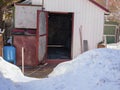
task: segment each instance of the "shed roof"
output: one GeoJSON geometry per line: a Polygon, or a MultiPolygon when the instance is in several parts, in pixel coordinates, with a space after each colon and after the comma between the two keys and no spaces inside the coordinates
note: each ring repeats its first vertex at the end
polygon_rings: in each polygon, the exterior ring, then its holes
{"type": "Polygon", "coordinates": [[[109,10],[94,0],[88,0],[100,8],[107,12],[111,12],[109,10]]]}

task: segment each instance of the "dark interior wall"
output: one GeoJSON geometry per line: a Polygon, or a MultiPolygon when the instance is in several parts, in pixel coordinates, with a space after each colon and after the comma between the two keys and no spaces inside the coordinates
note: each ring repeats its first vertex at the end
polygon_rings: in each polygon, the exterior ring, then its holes
{"type": "Polygon", "coordinates": [[[71,48],[71,41],[72,27],[72,14],[59,14],[49,13],[48,24],[48,44],[51,45],[64,45],[66,47],[71,48]]]}

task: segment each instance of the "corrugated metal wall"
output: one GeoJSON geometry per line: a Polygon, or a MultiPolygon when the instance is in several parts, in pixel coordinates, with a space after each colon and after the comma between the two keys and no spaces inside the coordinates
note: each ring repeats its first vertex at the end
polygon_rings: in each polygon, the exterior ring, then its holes
{"type": "Polygon", "coordinates": [[[103,32],[104,18],[104,11],[92,3],[88,0],[68,0],[70,1],[66,0],[45,0],[44,5],[46,11],[63,12],[73,12],[74,14],[74,28],[73,43],[72,54],[73,58],[77,56],[81,53],[80,39],[80,35],[79,30],[80,26],[82,26],[82,36],[83,40],[88,40],[88,48],[91,49],[97,48],[97,44],[101,41],[102,41],[103,32]]]}

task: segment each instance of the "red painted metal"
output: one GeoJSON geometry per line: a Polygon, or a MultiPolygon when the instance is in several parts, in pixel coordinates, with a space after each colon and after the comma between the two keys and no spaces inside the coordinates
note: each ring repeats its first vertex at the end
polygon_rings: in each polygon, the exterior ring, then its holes
{"type": "Polygon", "coordinates": [[[15,3],[15,5],[22,6],[35,6],[42,7],[42,5],[35,5],[27,4],[23,4],[15,3]]]}
{"type": "Polygon", "coordinates": [[[29,33],[31,35],[35,35],[36,33],[36,29],[30,29],[20,28],[16,28],[12,30],[12,34],[18,33],[22,33],[25,34],[25,32],[29,33]]]}
{"type": "Polygon", "coordinates": [[[59,14],[64,14],[73,13],[71,12],[59,12],[55,11],[57,12],[49,11],[48,12],[48,13],[59,14]]]}
{"type": "Polygon", "coordinates": [[[36,37],[35,36],[31,36],[19,35],[14,35],[14,44],[16,48],[17,53],[16,51],[17,56],[16,54],[17,58],[17,65],[21,65],[22,63],[22,48],[23,46],[25,50],[24,53],[25,66],[37,66],[38,64],[38,63],[35,58],[36,56],[36,46],[35,41],[36,43],[36,37]]]}

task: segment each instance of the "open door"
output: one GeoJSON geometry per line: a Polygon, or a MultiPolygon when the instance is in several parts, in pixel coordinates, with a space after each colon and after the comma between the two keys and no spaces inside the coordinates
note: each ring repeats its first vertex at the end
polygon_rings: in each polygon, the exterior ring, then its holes
{"type": "Polygon", "coordinates": [[[48,40],[47,46],[48,44],[47,51],[47,59],[49,60],[62,61],[60,60],[66,61],[71,59],[71,55],[72,41],[72,31],[73,27],[72,29],[73,25],[73,13],[64,13],[48,12],[48,32],[47,36],[48,40]]]}
{"type": "Polygon", "coordinates": [[[46,25],[47,20],[46,16],[47,18],[47,13],[43,11],[37,11],[37,51],[36,49],[37,53],[36,57],[37,55],[37,61],[38,59],[39,63],[45,59],[46,55],[46,44],[47,42],[46,43],[47,39],[46,36],[47,38],[47,32],[46,27],[47,23],[46,25]]]}

